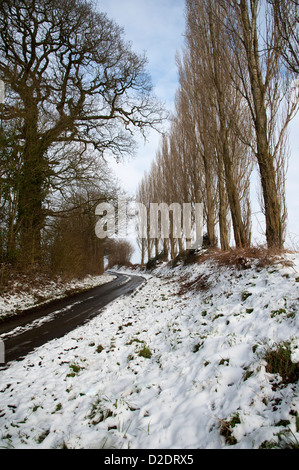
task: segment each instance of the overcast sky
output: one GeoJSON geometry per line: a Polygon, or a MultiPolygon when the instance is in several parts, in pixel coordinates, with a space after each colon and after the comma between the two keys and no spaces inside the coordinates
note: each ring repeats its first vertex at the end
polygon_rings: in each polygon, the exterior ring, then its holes
{"type": "MultiPolygon", "coordinates": [[[[124,28],[125,38],[132,43],[132,47],[135,52],[146,53],[148,60],[148,70],[151,76],[155,95],[165,103],[168,110],[173,111],[174,105],[175,93],[178,87],[178,78],[175,58],[176,52],[183,50],[185,23],[184,12],[185,0],[96,0],[99,10],[106,12],[109,18],[114,19],[116,23],[124,28]]],[[[288,229],[288,245],[295,245],[299,250],[299,201],[298,197],[299,177],[299,113],[290,125],[290,145],[291,153],[287,181],[287,198],[289,218],[288,229]]],[[[139,149],[135,158],[128,160],[121,164],[112,163],[112,166],[123,186],[129,193],[133,194],[145,171],[149,168],[158,148],[160,140],[159,134],[154,131],[150,133],[146,146],[140,139],[139,149]]],[[[255,224],[254,237],[258,237],[258,227],[257,218],[263,223],[263,217],[260,213],[252,216],[255,224]]],[[[259,213],[260,209],[257,202],[253,200],[253,211],[259,213]]],[[[256,195],[256,187],[252,187],[252,194],[256,195]]]]}

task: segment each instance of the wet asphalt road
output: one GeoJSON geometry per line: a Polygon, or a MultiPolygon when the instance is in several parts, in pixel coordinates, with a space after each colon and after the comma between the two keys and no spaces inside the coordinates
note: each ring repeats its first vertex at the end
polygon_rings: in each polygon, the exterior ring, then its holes
{"type": "Polygon", "coordinates": [[[14,332],[3,339],[5,348],[5,364],[1,364],[2,367],[15,360],[20,360],[36,348],[53,339],[61,337],[90,320],[101,313],[101,309],[120,296],[132,294],[131,293],[146,280],[143,277],[109,272],[117,278],[110,282],[75,295],[71,297],[54,301],[46,306],[31,309],[18,316],[7,321],[0,325],[0,334],[12,332],[17,327],[26,327],[14,332]],[[30,323],[41,319],[45,320],[47,316],[47,321],[41,322],[32,328],[26,329],[30,323]]]}

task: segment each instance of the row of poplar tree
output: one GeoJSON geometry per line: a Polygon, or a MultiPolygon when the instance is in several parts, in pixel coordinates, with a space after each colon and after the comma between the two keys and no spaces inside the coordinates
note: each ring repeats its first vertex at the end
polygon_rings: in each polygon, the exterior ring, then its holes
{"type": "MultiPolygon", "coordinates": [[[[218,242],[222,250],[228,250],[232,237],[236,247],[249,247],[251,242],[251,200],[250,196],[252,171],[256,168],[260,184],[260,202],[265,218],[267,248],[279,250],[283,247],[286,227],[287,211],[285,196],[285,183],[288,155],[288,126],[298,107],[294,82],[299,70],[298,1],[291,0],[186,0],[185,14],[186,18],[185,45],[183,52],[177,58],[179,85],[169,132],[163,136],[150,170],[144,176],[137,190],[137,200],[149,208],[151,203],[204,203],[205,243],[214,247],[218,242]]],[[[143,263],[147,254],[149,259],[163,252],[173,258],[184,249],[184,236],[176,240],[171,234],[168,239],[151,239],[150,236],[139,240],[143,263]]]]}

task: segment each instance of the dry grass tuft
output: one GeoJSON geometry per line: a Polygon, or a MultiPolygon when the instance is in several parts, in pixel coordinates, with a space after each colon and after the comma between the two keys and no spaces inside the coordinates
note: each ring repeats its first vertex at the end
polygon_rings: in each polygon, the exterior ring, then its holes
{"type": "Polygon", "coordinates": [[[273,263],[274,259],[274,255],[264,248],[260,247],[254,247],[250,248],[237,249],[236,248],[226,252],[219,252],[211,257],[216,261],[218,265],[223,266],[233,267],[238,270],[242,270],[249,269],[254,265],[260,268],[269,266],[273,263]]]}
{"type": "Polygon", "coordinates": [[[236,268],[238,270],[242,270],[249,269],[254,266],[258,268],[269,267],[277,262],[286,263],[288,262],[281,257],[286,252],[280,251],[270,250],[263,246],[255,246],[257,247],[239,248],[233,248],[227,251],[223,251],[218,248],[210,248],[201,252],[197,252],[194,250],[187,250],[179,254],[171,263],[172,267],[174,267],[181,263],[185,266],[191,264],[200,264],[208,260],[211,260],[220,266],[224,266],[236,268]]]}
{"type": "MultiPolygon", "coordinates": [[[[192,251],[189,256],[185,251],[181,256],[180,261],[184,264],[201,264],[209,260],[213,266],[220,267],[227,267],[240,271],[252,268],[260,269],[272,266],[279,263],[285,266],[291,266],[292,263],[282,257],[285,252],[269,250],[261,245],[256,247],[240,248],[234,248],[227,251],[222,251],[217,248],[213,248],[203,251],[200,253],[192,251]]],[[[182,277],[180,281],[181,287],[178,293],[180,296],[191,290],[206,292],[212,287],[209,274],[201,274],[194,280],[188,282],[188,276],[182,277]]],[[[178,261],[177,257],[175,264],[176,265],[178,261]]]]}
{"type": "Polygon", "coordinates": [[[183,295],[188,292],[192,290],[204,292],[209,290],[211,286],[208,275],[200,274],[195,280],[184,282],[182,282],[180,290],[178,291],[178,295],[183,295]]]}
{"type": "Polygon", "coordinates": [[[261,245],[256,247],[240,248],[234,248],[227,251],[222,251],[218,249],[209,250],[204,253],[199,255],[196,262],[201,263],[207,260],[212,260],[219,266],[225,266],[234,268],[238,270],[244,270],[252,268],[250,267],[262,268],[270,266],[276,263],[283,252],[279,251],[269,250],[261,245]]]}

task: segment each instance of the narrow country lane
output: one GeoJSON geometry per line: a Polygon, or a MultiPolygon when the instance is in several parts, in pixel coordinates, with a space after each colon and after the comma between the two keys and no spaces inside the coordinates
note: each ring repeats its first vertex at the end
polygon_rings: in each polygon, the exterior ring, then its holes
{"type": "Polygon", "coordinates": [[[70,298],[59,299],[45,306],[31,310],[0,325],[0,334],[5,346],[5,364],[7,365],[12,361],[21,359],[36,348],[53,339],[61,337],[90,320],[100,313],[103,307],[120,296],[127,295],[131,293],[146,280],[142,277],[116,273],[112,272],[117,278],[108,283],[78,294],[70,298]]]}

